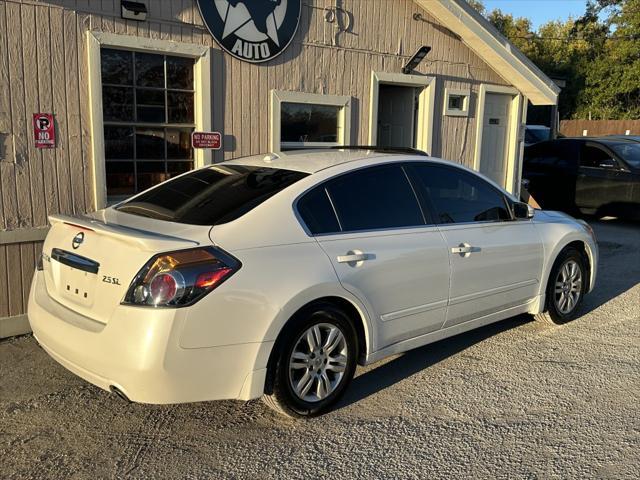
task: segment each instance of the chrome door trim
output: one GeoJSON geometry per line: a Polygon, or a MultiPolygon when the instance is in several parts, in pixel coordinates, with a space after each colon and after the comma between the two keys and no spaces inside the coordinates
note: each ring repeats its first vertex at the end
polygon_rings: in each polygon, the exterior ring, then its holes
{"type": "Polygon", "coordinates": [[[449,305],[454,305],[463,303],[487,296],[501,293],[532,285],[540,283],[536,278],[528,280],[509,285],[494,288],[450,299],[449,305]]]}
{"type": "Polygon", "coordinates": [[[434,310],[446,307],[448,302],[447,300],[442,300],[440,301],[434,302],[393,312],[388,313],[381,316],[382,321],[385,322],[395,320],[401,318],[434,310]]]}

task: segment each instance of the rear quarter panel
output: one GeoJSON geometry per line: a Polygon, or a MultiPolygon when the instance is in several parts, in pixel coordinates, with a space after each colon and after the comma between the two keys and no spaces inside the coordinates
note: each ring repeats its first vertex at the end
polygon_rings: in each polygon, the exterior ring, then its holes
{"type": "Polygon", "coordinates": [[[180,338],[180,345],[184,348],[202,348],[226,345],[271,341],[275,340],[285,324],[295,312],[308,303],[321,297],[334,296],[345,298],[364,313],[365,307],[342,288],[330,262],[314,239],[309,242],[239,250],[226,249],[243,263],[241,269],[217,289],[190,308],[180,338]]]}

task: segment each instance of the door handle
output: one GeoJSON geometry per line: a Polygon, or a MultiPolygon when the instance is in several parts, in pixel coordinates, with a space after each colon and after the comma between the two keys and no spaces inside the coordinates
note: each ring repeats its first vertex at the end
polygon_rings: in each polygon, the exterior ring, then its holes
{"type": "Polygon", "coordinates": [[[354,264],[358,266],[370,257],[366,254],[359,250],[352,250],[343,255],[337,256],[337,263],[345,263],[354,264]]]}
{"type": "Polygon", "coordinates": [[[464,258],[468,257],[472,253],[476,253],[482,250],[478,247],[474,247],[466,243],[461,243],[458,247],[453,247],[449,250],[454,254],[458,254],[464,258]]]}

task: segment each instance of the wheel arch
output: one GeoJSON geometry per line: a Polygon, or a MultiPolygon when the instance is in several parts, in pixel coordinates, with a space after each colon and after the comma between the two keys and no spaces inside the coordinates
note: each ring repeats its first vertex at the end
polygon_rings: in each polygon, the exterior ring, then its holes
{"type": "Polygon", "coordinates": [[[281,347],[285,332],[296,320],[301,312],[317,305],[326,304],[330,304],[344,312],[352,322],[357,335],[358,353],[358,364],[363,365],[372,341],[367,316],[363,307],[359,305],[354,301],[343,296],[335,295],[328,295],[313,299],[298,307],[295,310],[286,320],[278,331],[276,339],[271,350],[267,364],[267,371],[264,388],[264,393],[270,393],[273,385],[274,362],[277,360],[277,355],[281,347]]]}
{"type": "Polygon", "coordinates": [[[593,248],[589,243],[582,239],[572,238],[558,244],[549,258],[542,281],[541,290],[541,294],[546,295],[552,269],[559,256],[566,250],[570,248],[573,248],[580,252],[584,259],[587,270],[587,281],[586,292],[591,291],[595,276],[594,262],[596,261],[596,255],[593,248]]]}

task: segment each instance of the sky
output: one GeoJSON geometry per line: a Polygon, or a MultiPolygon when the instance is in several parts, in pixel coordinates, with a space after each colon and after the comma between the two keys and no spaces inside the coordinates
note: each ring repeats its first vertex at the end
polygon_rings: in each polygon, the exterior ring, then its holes
{"type": "Polygon", "coordinates": [[[539,26],[550,20],[566,20],[569,16],[578,17],[585,13],[586,5],[586,0],[483,0],[486,10],[490,11],[497,8],[506,13],[510,13],[517,17],[529,17],[532,21],[533,27],[536,31],[539,26]]]}

